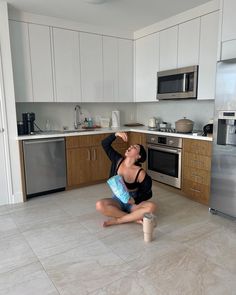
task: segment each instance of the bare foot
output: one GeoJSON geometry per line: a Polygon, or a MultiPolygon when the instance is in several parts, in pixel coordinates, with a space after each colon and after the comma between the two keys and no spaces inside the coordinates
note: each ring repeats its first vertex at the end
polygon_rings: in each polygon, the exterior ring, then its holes
{"type": "Polygon", "coordinates": [[[137,224],[141,224],[142,225],[143,224],[143,220],[141,219],[136,221],[137,224]]]}
{"type": "Polygon", "coordinates": [[[106,221],[103,222],[103,227],[105,227],[113,225],[119,224],[117,219],[115,218],[111,218],[113,219],[110,219],[106,221]]]}

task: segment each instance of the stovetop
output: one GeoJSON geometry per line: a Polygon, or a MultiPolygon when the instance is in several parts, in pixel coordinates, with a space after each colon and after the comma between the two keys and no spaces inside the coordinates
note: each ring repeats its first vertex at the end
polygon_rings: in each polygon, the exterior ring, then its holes
{"type": "Polygon", "coordinates": [[[185,134],[195,134],[202,135],[203,132],[200,130],[194,130],[191,132],[185,133],[181,132],[177,132],[175,128],[162,128],[156,129],[158,128],[152,128],[148,127],[148,130],[153,131],[161,132],[170,133],[185,134]]]}

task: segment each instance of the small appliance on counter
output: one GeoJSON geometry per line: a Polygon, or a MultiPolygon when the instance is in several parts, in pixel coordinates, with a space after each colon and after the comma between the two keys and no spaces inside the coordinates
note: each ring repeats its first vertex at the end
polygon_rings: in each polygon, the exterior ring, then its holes
{"type": "Polygon", "coordinates": [[[24,131],[24,125],[23,121],[18,121],[17,124],[18,135],[24,135],[25,134],[24,131]]]}
{"type": "Polygon", "coordinates": [[[115,110],[113,111],[112,112],[112,126],[110,127],[115,128],[121,127],[120,126],[120,111],[116,110],[115,110]]]}
{"type": "Polygon", "coordinates": [[[18,134],[20,135],[27,135],[34,134],[34,129],[35,113],[31,112],[32,113],[28,112],[26,113],[22,113],[23,130],[23,134],[21,134],[19,134],[19,129],[20,131],[20,133],[22,133],[22,127],[19,126],[22,125],[19,121],[18,124],[18,134]]]}
{"type": "Polygon", "coordinates": [[[148,129],[151,130],[157,130],[161,129],[159,127],[159,123],[157,119],[158,118],[153,117],[149,119],[148,122],[148,129]]]}
{"type": "Polygon", "coordinates": [[[208,124],[206,124],[203,128],[203,132],[202,136],[212,136],[213,132],[213,120],[210,120],[208,124]]]}

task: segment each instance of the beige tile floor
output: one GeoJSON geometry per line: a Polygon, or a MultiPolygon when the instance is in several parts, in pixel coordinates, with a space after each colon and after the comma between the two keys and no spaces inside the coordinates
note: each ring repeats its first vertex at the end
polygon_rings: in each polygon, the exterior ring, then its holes
{"type": "Polygon", "coordinates": [[[143,240],[142,226],[137,224],[128,224],[106,228],[102,228],[101,224],[104,218],[95,211],[95,203],[99,198],[108,197],[110,193],[109,189],[105,184],[34,198],[23,204],[0,207],[0,295],[52,295],[56,294],[71,295],[95,295],[128,294],[173,295],[177,294],[200,295],[225,295],[236,294],[236,222],[229,219],[210,214],[207,207],[191,201],[166,189],[155,183],[153,187],[154,199],[158,204],[158,225],[154,233],[154,241],[146,245],[143,240]]]}

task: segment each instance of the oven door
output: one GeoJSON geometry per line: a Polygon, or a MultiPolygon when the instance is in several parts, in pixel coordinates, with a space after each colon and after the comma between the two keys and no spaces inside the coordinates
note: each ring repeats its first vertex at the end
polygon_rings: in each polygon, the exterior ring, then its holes
{"type": "Polygon", "coordinates": [[[182,152],[181,149],[169,147],[165,147],[157,145],[150,145],[149,143],[148,148],[148,170],[147,168],[148,173],[153,179],[169,185],[173,186],[177,188],[181,188],[181,156],[182,152]]]}

